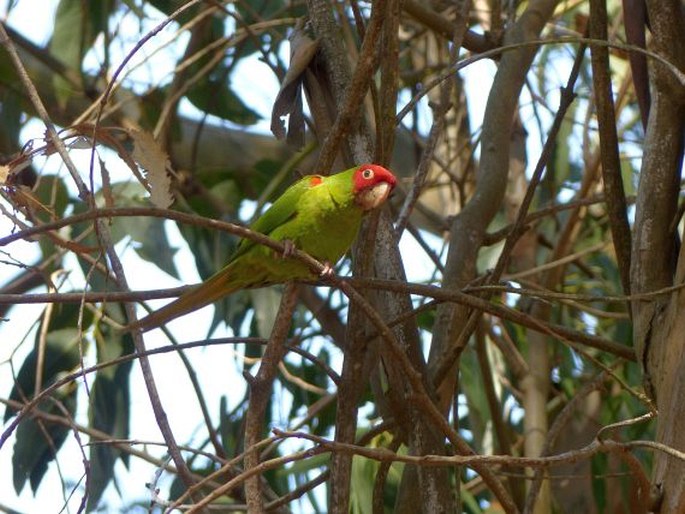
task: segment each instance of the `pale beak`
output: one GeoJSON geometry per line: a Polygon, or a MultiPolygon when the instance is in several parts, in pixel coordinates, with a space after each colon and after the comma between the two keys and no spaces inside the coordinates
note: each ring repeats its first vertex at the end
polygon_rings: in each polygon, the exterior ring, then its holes
{"type": "Polygon", "coordinates": [[[373,209],[384,203],[392,190],[391,184],[384,182],[380,182],[369,188],[363,190],[358,193],[356,199],[356,203],[365,211],[373,209]]]}

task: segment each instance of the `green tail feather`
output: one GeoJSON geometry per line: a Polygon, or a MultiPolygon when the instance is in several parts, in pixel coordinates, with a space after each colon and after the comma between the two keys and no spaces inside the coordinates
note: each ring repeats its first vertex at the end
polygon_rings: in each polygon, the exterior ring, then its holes
{"type": "Polygon", "coordinates": [[[184,315],[210,304],[231,293],[246,286],[237,274],[233,274],[233,266],[229,265],[211,277],[206,281],[183,294],[179,298],[136,322],[131,324],[126,327],[128,331],[142,330],[144,332],[157,327],[180,316],[184,315]]]}

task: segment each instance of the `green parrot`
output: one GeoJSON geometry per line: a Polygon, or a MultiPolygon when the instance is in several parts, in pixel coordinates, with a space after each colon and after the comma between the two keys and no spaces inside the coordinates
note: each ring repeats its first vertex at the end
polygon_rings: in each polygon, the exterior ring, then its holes
{"type": "MultiPolygon", "coordinates": [[[[329,266],[335,264],[351,246],[359,230],[363,214],[383,204],[396,184],[396,177],[388,170],[376,164],[364,164],[330,176],[312,175],[304,177],[289,187],[252,225],[251,229],[303,251],[329,266]]],[[[203,307],[237,290],[262,287],[298,279],[314,278],[311,270],[300,261],[277,254],[271,249],[247,239],[243,239],[225,267],[201,284],[183,294],[179,298],[138,321],[127,326],[127,330],[149,330],[175,318],[203,307]]]]}

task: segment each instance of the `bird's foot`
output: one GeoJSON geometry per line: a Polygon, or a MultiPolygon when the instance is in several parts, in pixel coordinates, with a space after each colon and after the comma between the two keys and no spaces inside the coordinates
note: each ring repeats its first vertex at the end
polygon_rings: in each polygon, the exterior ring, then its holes
{"type": "Polygon", "coordinates": [[[320,278],[323,279],[328,279],[332,278],[335,274],[333,267],[330,262],[326,261],[322,264],[324,264],[324,268],[320,273],[320,278]]]}
{"type": "Polygon", "coordinates": [[[284,250],[283,251],[282,258],[286,258],[290,257],[295,254],[296,249],[295,245],[293,241],[288,239],[285,239],[280,242],[284,245],[283,246],[284,250]]]}

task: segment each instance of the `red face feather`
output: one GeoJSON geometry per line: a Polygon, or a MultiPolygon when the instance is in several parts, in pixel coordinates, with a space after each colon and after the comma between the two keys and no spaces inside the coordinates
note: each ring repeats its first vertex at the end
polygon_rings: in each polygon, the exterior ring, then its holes
{"type": "Polygon", "coordinates": [[[355,197],[355,202],[364,210],[370,210],[384,203],[394,187],[396,183],[396,179],[392,172],[381,166],[373,164],[363,164],[357,168],[353,176],[353,193],[355,197]]]}

